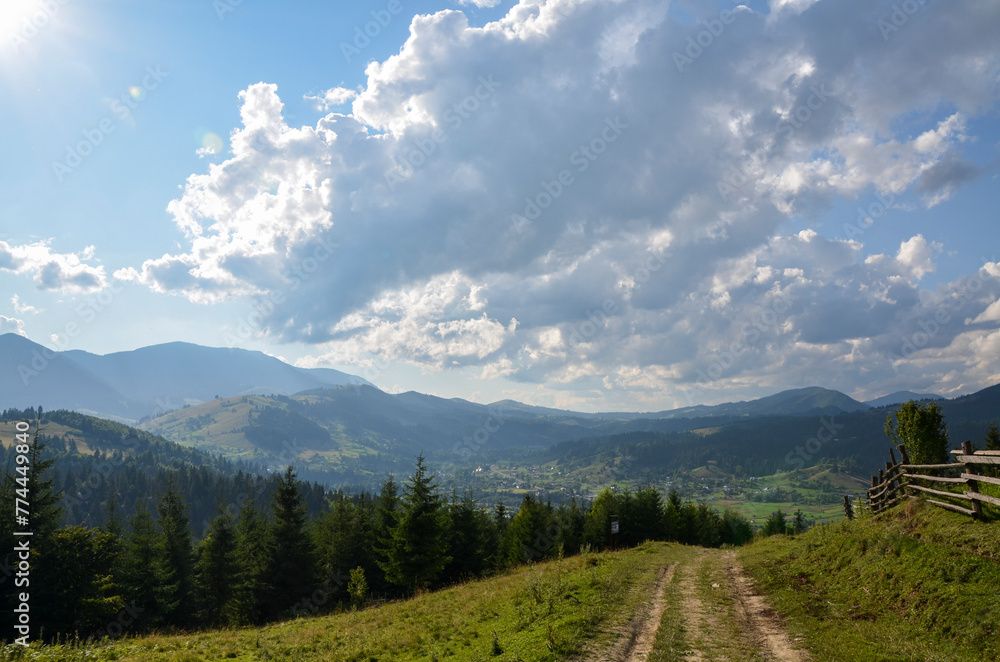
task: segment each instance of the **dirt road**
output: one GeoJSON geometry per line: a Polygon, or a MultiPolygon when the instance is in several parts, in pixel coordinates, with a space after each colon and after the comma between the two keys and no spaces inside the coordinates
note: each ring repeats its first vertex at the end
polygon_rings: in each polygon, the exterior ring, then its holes
{"type": "Polygon", "coordinates": [[[806,662],[812,659],[801,643],[791,641],[781,621],[755,589],[737,560],[734,552],[685,547],[680,553],[681,560],[665,568],[650,595],[645,612],[638,616],[627,645],[615,658],[624,662],[705,662],[717,660],[750,661],[806,662]]]}

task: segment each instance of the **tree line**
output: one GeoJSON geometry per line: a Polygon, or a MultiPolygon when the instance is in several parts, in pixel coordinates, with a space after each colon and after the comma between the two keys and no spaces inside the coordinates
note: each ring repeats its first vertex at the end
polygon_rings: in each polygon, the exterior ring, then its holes
{"type": "Polygon", "coordinates": [[[248,625],[363,605],[374,598],[396,598],[496,573],[524,564],[577,553],[587,546],[595,550],[636,545],[646,540],[669,540],[708,546],[746,543],[754,534],[747,519],[684,501],[674,492],[665,499],[652,487],[618,493],[606,489],[589,506],[576,501],[556,507],[528,493],[515,513],[501,503],[488,510],[469,497],[442,494],[421,456],[413,473],[401,486],[390,477],[377,493],[329,493],[320,512],[309,515],[303,484],[291,466],[278,478],[267,503],[248,498],[236,511],[226,507],[233,495],[219,495],[217,512],[200,538],[193,535],[189,508],[178,486],[175,472],[170,471],[153,507],[139,503],[129,518],[122,517],[117,496],[110,495],[101,527],[62,526],[63,509],[53,475],[53,461],[36,433],[32,443],[27,487],[31,513],[30,587],[15,587],[13,500],[19,485],[9,467],[1,489],[0,541],[5,559],[0,577],[6,636],[12,639],[14,611],[24,590],[29,593],[33,639],[116,637],[122,634],[248,625]],[[619,533],[610,534],[612,516],[619,522],[619,533]]]}

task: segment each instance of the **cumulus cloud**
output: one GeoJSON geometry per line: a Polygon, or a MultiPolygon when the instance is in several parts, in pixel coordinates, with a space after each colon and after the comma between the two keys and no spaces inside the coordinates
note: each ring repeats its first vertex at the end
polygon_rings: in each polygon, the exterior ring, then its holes
{"type": "Polygon", "coordinates": [[[48,241],[16,246],[0,240],[0,270],[22,275],[31,275],[38,290],[72,293],[86,293],[98,291],[104,288],[107,283],[104,267],[100,265],[94,266],[86,262],[93,260],[94,246],[89,246],[80,253],[53,253],[48,241]]]}
{"type": "MultiPolygon", "coordinates": [[[[742,6],[723,21],[715,5],[688,3],[675,13],[664,0],[522,0],[496,22],[475,28],[459,10],[415,17],[399,54],[366,67],[367,82],[357,92],[336,87],[313,99],[330,112],[313,126],[289,126],[277,86],[258,82],[240,93],[242,124],[231,133],[232,157],[190,177],[168,210],[189,241],[183,249],[116,272],[114,276],[207,303],[254,296],[274,300],[260,330],[278,339],[318,344],[312,361],[349,363],[373,355],[439,369],[475,366],[483,375],[572,390],[581,397],[626,389],[650,400],[692,389],[745,388],[798,379],[847,387],[861,379],[889,385],[910,370],[889,356],[900,338],[963,285],[959,280],[935,292],[920,288],[944,248],[913,232],[900,237],[896,255],[873,253],[854,235],[829,238],[812,229],[788,231],[792,218],[806,223],[861,195],[919,196],[925,206],[940,204],[978,173],[964,149],[974,138],[971,120],[996,107],[1000,5],[967,1],[926,5],[887,40],[876,23],[893,9],[888,1],[772,0],[768,14],[742,6]]],[[[972,345],[993,352],[989,291],[995,294],[996,277],[984,270],[980,290],[963,311],[975,324],[954,319],[912,355],[949,368],[972,345]]]]}
{"type": "Polygon", "coordinates": [[[0,316],[0,334],[14,333],[21,336],[26,337],[24,329],[24,323],[22,320],[15,318],[11,318],[1,315],[0,316]]]}

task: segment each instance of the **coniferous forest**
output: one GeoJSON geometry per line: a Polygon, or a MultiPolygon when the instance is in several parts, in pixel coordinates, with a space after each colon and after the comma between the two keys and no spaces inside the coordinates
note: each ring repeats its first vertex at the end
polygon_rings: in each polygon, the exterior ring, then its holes
{"type": "MultiPolygon", "coordinates": [[[[29,592],[33,638],[96,640],[128,634],[256,624],[355,607],[493,574],[513,567],[592,549],[634,546],[646,540],[669,540],[712,547],[746,543],[754,531],[744,517],[684,501],[674,492],[665,501],[653,487],[622,493],[605,490],[590,504],[574,501],[556,506],[527,493],[515,513],[504,506],[478,503],[468,496],[441,493],[423,457],[418,457],[413,473],[404,480],[387,479],[377,494],[332,492],[300,480],[291,465],[281,475],[259,476],[229,467],[193,467],[182,462],[167,467],[151,448],[119,460],[123,469],[83,484],[89,491],[83,500],[80,484],[58,467],[44,436],[36,433],[19,446],[31,460],[20,473],[13,462],[14,448],[6,449],[2,502],[10,512],[18,495],[31,504],[28,570],[22,573],[13,511],[0,518],[0,544],[5,551],[0,580],[8,637],[12,637],[21,592],[29,592]],[[143,461],[160,465],[153,476],[141,466],[143,461]],[[191,515],[213,510],[203,524],[191,515]],[[610,522],[617,519],[620,531],[612,537],[610,522]],[[97,526],[79,524],[89,518],[101,520],[97,526]],[[140,497],[148,488],[156,491],[151,499],[140,497]]],[[[41,412],[4,412],[7,421],[41,412]]]]}

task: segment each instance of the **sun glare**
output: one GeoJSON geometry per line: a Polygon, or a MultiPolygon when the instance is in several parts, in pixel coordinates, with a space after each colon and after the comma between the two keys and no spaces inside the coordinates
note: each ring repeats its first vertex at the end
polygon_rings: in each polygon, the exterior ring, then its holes
{"type": "Polygon", "coordinates": [[[55,12],[63,6],[58,0],[47,3],[43,3],[38,0],[1,0],[0,5],[0,36],[5,42],[16,36],[29,40],[39,30],[43,29],[53,18],[55,12]]]}

